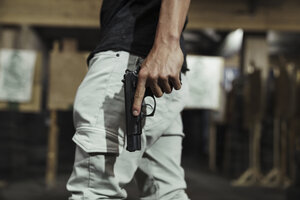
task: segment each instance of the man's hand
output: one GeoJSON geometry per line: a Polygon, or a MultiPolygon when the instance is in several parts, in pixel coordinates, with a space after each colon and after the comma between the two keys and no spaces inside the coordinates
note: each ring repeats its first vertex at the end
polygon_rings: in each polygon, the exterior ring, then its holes
{"type": "Polygon", "coordinates": [[[179,44],[172,45],[161,45],[157,48],[155,47],[151,50],[149,54],[142,64],[139,73],[138,78],[138,82],[136,91],[134,99],[133,109],[133,113],[135,116],[139,115],[141,107],[142,102],[144,97],[146,87],[150,87],[153,93],[157,97],[161,97],[165,93],[170,94],[173,88],[177,90],[181,89],[180,74],[181,69],[183,62],[183,54],[179,44]]]}
{"type": "Polygon", "coordinates": [[[146,87],[150,87],[153,93],[157,97],[161,97],[165,93],[171,93],[173,87],[177,90],[181,88],[180,73],[183,62],[183,54],[180,45],[180,38],[187,14],[190,2],[190,0],[162,0],[159,19],[156,31],[156,34],[154,44],[150,52],[142,64],[138,78],[138,83],[135,95],[133,107],[133,115],[138,116],[141,110],[141,106],[145,93],[146,87]]]}

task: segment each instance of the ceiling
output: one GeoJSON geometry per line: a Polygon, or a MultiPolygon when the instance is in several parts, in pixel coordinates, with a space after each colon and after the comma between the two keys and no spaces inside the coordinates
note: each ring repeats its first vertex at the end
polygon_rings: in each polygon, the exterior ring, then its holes
{"type": "MultiPolygon", "coordinates": [[[[233,31],[220,31],[212,29],[204,29],[202,30],[186,30],[184,33],[184,37],[186,41],[186,47],[187,53],[191,54],[212,55],[216,56],[220,55],[220,50],[224,44],[229,35],[233,31]]],[[[36,31],[41,37],[46,44],[49,49],[52,48],[52,43],[56,40],[60,40],[64,38],[75,38],[78,42],[78,46],[79,50],[84,51],[90,51],[95,48],[98,42],[99,30],[97,29],[64,28],[56,27],[47,28],[43,27],[33,27],[36,31]]],[[[291,54],[292,55],[299,54],[300,50],[300,33],[296,32],[288,32],[270,31],[266,34],[268,39],[269,49],[270,55],[282,54],[287,55],[291,54]]]]}

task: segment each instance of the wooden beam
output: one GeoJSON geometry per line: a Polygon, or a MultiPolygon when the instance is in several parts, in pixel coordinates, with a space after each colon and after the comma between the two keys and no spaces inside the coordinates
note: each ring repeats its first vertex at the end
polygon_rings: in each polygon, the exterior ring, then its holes
{"type": "Polygon", "coordinates": [[[50,115],[51,122],[48,137],[48,146],[47,159],[46,178],[46,185],[48,188],[52,188],[55,186],[56,182],[57,171],[58,157],[58,144],[59,132],[57,122],[57,111],[51,110],[50,115]]]}
{"type": "MultiPolygon", "coordinates": [[[[188,29],[200,29],[204,28],[229,29],[242,28],[248,30],[259,30],[257,31],[271,30],[300,31],[300,14],[298,11],[300,8],[300,3],[296,0],[287,0],[276,3],[263,4],[263,3],[258,4],[254,12],[250,12],[247,1],[235,0],[192,0],[189,13],[189,20],[188,29]]],[[[85,27],[90,27],[95,28],[99,27],[99,11],[103,0],[41,0],[0,0],[0,24],[23,24],[43,26],[85,27]]]]}
{"type": "Polygon", "coordinates": [[[300,4],[298,0],[285,0],[280,4],[260,5],[256,8],[256,12],[252,14],[249,11],[247,1],[235,0],[230,0],[226,1],[222,0],[192,0],[189,13],[189,23],[188,28],[193,29],[205,28],[228,29],[242,28],[248,30],[255,30],[259,31],[270,30],[270,29],[275,30],[298,31],[300,30],[300,12],[299,14],[300,4]]]}
{"type": "Polygon", "coordinates": [[[53,26],[76,27],[99,27],[99,11],[103,0],[0,0],[0,24],[23,24],[43,26],[53,26]]]}

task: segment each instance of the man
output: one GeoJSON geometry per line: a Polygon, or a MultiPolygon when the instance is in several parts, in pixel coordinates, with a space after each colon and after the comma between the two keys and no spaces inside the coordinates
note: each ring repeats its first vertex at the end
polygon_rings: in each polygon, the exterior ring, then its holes
{"type": "Polygon", "coordinates": [[[74,105],[74,121],[76,132],[73,139],[77,146],[73,172],[66,187],[72,194],[70,200],[125,199],[127,195],[124,186],[134,178],[137,182],[141,199],[154,200],[177,199],[184,200],[189,199],[184,191],[186,187],[183,170],[180,164],[183,133],[180,113],[184,106],[184,99],[187,90],[184,75],[180,77],[180,73],[186,71],[186,66],[184,60],[182,31],[185,25],[190,0],[104,0],[101,11],[101,19],[100,42],[89,58],[89,71],[78,89],[74,105]],[[135,70],[138,63],[142,63],[138,78],[138,82],[132,112],[136,117],[141,111],[141,106],[146,88],[149,87],[157,98],[155,115],[146,119],[143,129],[141,151],[129,152],[125,150],[125,137],[124,133],[125,119],[124,93],[122,80],[126,69],[135,70]]]}

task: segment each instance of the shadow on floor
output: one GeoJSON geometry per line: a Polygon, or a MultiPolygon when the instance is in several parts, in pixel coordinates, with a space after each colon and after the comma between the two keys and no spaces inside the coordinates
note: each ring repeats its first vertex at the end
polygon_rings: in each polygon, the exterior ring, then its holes
{"type": "MultiPolygon", "coordinates": [[[[275,189],[256,187],[234,187],[230,185],[230,181],[214,174],[208,173],[203,170],[199,170],[195,167],[185,167],[186,174],[186,178],[188,186],[187,193],[192,200],[264,200],[285,200],[285,192],[281,189],[275,189]]],[[[68,175],[60,175],[58,178],[56,187],[50,190],[46,189],[43,178],[32,180],[27,180],[9,183],[0,190],[0,200],[68,200],[68,194],[65,188],[65,184],[68,178],[68,175]]],[[[135,185],[132,183],[128,185],[127,190],[129,195],[127,200],[138,200],[138,196],[135,185]]]]}

